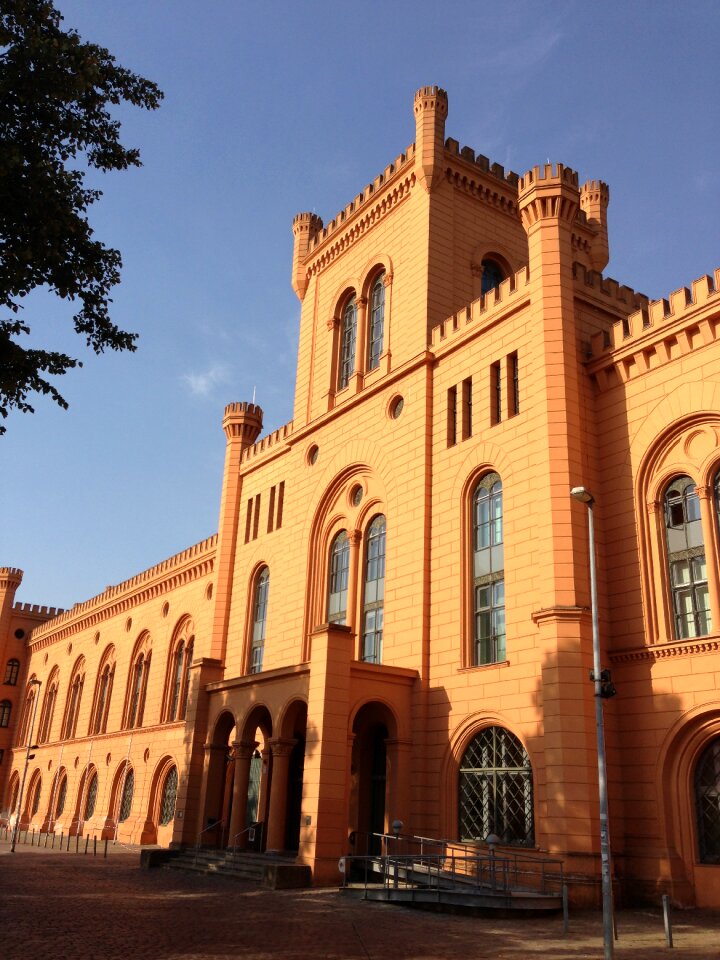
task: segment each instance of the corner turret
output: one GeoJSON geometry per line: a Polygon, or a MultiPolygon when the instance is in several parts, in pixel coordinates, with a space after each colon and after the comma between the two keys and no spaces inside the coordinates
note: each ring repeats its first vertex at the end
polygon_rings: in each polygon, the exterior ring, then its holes
{"type": "Polygon", "coordinates": [[[238,441],[240,451],[255,443],[262,429],[263,421],[263,412],[261,408],[253,403],[243,402],[237,402],[226,405],[222,424],[229,446],[236,446],[238,441]]]}
{"type": "Polygon", "coordinates": [[[590,180],[583,185],[580,192],[580,207],[585,214],[589,225],[595,229],[596,235],[591,245],[590,256],[592,268],[602,273],[609,260],[609,251],[607,221],[607,209],[609,202],[609,186],[602,181],[590,180]]]}
{"type": "Polygon", "coordinates": [[[414,109],[416,124],[416,168],[418,180],[429,194],[442,172],[442,160],[445,136],[445,123],[448,113],[448,99],[446,91],[436,86],[421,87],[415,94],[414,109]]]}
{"type": "Polygon", "coordinates": [[[22,581],[23,573],[21,569],[9,567],[2,567],[0,570],[0,647],[3,643],[7,632],[10,617],[14,604],[16,592],[22,581]]]}
{"type": "Polygon", "coordinates": [[[298,297],[302,301],[306,292],[308,283],[306,272],[304,268],[304,261],[311,244],[323,227],[323,220],[314,213],[304,212],[298,214],[294,217],[292,227],[294,238],[292,273],[292,286],[298,297]]]}

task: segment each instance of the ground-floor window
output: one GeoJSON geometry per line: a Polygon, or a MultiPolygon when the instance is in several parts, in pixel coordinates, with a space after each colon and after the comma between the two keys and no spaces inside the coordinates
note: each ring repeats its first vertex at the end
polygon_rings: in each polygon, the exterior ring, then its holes
{"type": "Polygon", "coordinates": [[[493,726],[484,729],[470,742],[461,761],[459,776],[459,833],[461,841],[485,840],[490,833],[498,836],[503,844],[534,846],[534,828],[532,771],[528,755],[518,738],[504,728],[493,726]]]}
{"type": "Polygon", "coordinates": [[[695,793],[699,854],[701,863],[720,863],[720,736],[711,742],[701,755],[695,771],[695,793]]]}
{"type": "Polygon", "coordinates": [[[173,820],[174,816],[177,796],[178,778],[177,767],[173,766],[168,773],[164,782],[161,800],[159,821],[161,826],[165,826],[173,820]]]}

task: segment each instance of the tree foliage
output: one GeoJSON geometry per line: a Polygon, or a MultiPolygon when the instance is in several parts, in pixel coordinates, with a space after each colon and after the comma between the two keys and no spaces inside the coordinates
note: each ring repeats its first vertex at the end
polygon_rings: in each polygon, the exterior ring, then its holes
{"type": "Polygon", "coordinates": [[[157,109],[163,94],[155,84],[121,67],[107,49],[82,40],[75,30],[63,30],[61,14],[49,0],[0,0],[0,416],[5,419],[12,408],[33,413],[29,399],[35,392],[49,395],[64,409],[67,403],[46,376],[60,375],[80,362],[64,353],[25,347],[21,338],[31,332],[22,312],[22,300],[34,289],[43,287],[59,297],[75,303],[74,329],[97,354],[107,349],[135,351],[137,335],[120,329],[109,319],[110,289],[120,281],[121,254],[94,238],[86,213],[102,192],[86,187],[84,167],[107,172],[140,165],[139,151],[120,144],[120,122],[112,116],[111,109],[124,102],[148,109],[157,109]]]}

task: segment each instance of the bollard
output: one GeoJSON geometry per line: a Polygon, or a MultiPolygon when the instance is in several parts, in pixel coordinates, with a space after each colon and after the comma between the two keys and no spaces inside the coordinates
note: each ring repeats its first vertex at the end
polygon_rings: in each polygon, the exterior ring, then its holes
{"type": "Polygon", "coordinates": [[[86,856],[88,852],[89,842],[89,834],[86,838],[86,840],[84,853],[86,856]]]}
{"type": "Polygon", "coordinates": [[[670,916],[669,895],[662,895],[663,914],[664,922],[664,927],[667,945],[668,947],[673,948],[673,941],[671,920],[670,916]]]}
{"type": "Polygon", "coordinates": [[[93,841],[93,855],[96,856],[97,854],[97,838],[98,837],[94,836],[93,841]]]}
{"type": "Polygon", "coordinates": [[[51,849],[54,849],[56,836],[54,832],[53,831],[52,840],[52,844],[51,849]]]}
{"type": "Polygon", "coordinates": [[[31,846],[34,846],[35,834],[35,830],[33,827],[32,831],[31,840],[31,846]]]}
{"type": "Polygon", "coordinates": [[[49,837],[49,835],[47,831],[46,830],[45,838],[45,842],[44,847],[47,848],[49,837]]]}
{"type": "Polygon", "coordinates": [[[105,840],[104,849],[104,857],[107,858],[108,840],[106,836],[105,840]]]}
{"type": "Polygon", "coordinates": [[[569,928],[569,914],[568,891],[567,884],[562,884],[562,899],[563,921],[563,934],[567,935],[569,928]]]}
{"type": "Polygon", "coordinates": [[[78,853],[79,851],[79,834],[76,834],[76,851],[74,852],[78,853]]]}
{"type": "Polygon", "coordinates": [[[69,832],[68,834],[66,850],[68,852],[69,852],[71,836],[69,832]]]}

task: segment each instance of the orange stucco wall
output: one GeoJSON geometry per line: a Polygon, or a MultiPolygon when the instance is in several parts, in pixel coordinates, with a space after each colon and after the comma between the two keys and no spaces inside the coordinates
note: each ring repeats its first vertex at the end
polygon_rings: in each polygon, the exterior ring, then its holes
{"type": "Polygon", "coordinates": [[[39,828],[106,832],[134,842],[155,842],[244,844],[252,757],[262,768],[256,814],[267,849],[297,849],[319,883],[337,878],[337,858],[353,851],[357,835],[378,825],[363,799],[372,743],[382,736],[387,754],[382,829],[400,818],[406,833],[458,840],[458,769],[469,742],[487,726],[504,727],[522,742],[532,767],[535,852],[563,860],[580,900],[599,878],[599,833],[586,509],[569,497],[570,487],[584,485],[595,494],[603,665],[611,668],[619,696],[605,703],[615,876],[637,896],[671,892],[678,902],[720,906],[720,867],[699,863],[692,784],[696,760],[720,730],[718,635],[678,641],[673,634],[662,516],[664,488],[673,476],[690,474],[701,492],[713,624],[720,624],[720,537],[712,492],[720,435],[719,274],[657,303],[598,274],[607,262],[607,186],[559,165],[535,168],[520,178],[445,136],[447,96],[430,86],[415,95],[415,141],[326,226],[314,213],[296,216],[292,282],[302,305],[293,421],[262,438],[262,411],[250,404],[229,404],[223,420],[227,449],[217,536],[62,615],[13,607],[19,574],[5,570],[0,640],[5,661],[16,652],[23,662],[0,770],[5,818],[26,756],[16,737],[27,683],[34,675],[46,685],[56,665],[61,679],[52,732],[32,761],[31,776],[44,778],[38,813],[21,815],[39,828]],[[499,473],[503,487],[506,653],[501,662],[474,666],[470,508],[474,483],[490,470],[499,473]],[[364,538],[370,522],[382,513],[387,537],[382,663],[362,662],[364,538]],[[346,625],[326,624],[329,545],[340,530],[348,531],[350,551],[346,625]],[[174,640],[181,625],[194,641],[186,717],[168,719],[174,640]],[[113,698],[105,733],[89,735],[98,668],[109,644],[117,651],[113,698]],[[337,389],[342,307],[352,292],[359,302],[356,365],[347,387],[337,389]],[[368,291],[383,270],[386,320],[379,367],[367,370],[368,291]],[[142,725],[127,723],[136,641],[147,633],[152,653],[142,725]],[[270,575],[262,671],[251,673],[255,586],[264,567],[270,575]],[[60,736],[73,665],[83,655],[86,678],[75,737],[60,736]],[[173,763],[180,773],[175,818],[164,828],[157,823],[162,780],[173,763]],[[68,772],[68,800],[64,818],[52,818],[51,779],[62,765],[68,772]],[[92,822],[82,822],[82,793],[90,766],[99,774],[98,802],[92,822]],[[119,792],[126,760],[136,776],[131,815],[118,824],[119,792]],[[507,278],[481,297],[482,260],[500,262],[507,278]],[[458,399],[454,430],[449,423],[452,391],[458,399]],[[512,384],[517,361],[519,410],[512,384]],[[503,389],[497,410],[496,369],[503,389]]]}

